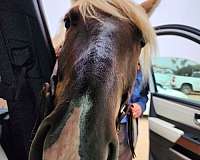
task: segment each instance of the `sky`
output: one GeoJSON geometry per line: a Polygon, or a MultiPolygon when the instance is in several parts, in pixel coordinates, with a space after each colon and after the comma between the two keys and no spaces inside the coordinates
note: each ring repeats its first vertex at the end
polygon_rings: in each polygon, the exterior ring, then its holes
{"type": "MultiPolygon", "coordinates": [[[[200,30],[200,22],[199,18],[200,12],[199,5],[200,7],[200,0],[161,0],[158,6],[153,13],[150,18],[150,20],[153,26],[168,24],[182,24],[192,26],[200,30]]],[[[158,37],[158,45],[159,51],[158,49],[159,54],[164,56],[166,55],[174,57],[179,57],[188,58],[196,61],[200,63],[200,46],[183,38],[171,36],[167,36],[163,37],[158,37]]],[[[51,36],[53,37],[57,31],[60,21],[65,14],[70,8],[70,0],[42,0],[44,9],[46,16],[51,36]]],[[[143,1],[141,0],[135,0],[135,2],[140,3],[143,1]]]]}
{"type": "MultiPolygon", "coordinates": [[[[190,25],[197,28],[200,28],[200,22],[199,18],[200,12],[199,5],[200,7],[200,0],[160,0],[161,2],[160,3],[150,18],[151,23],[155,26],[159,25],[172,23],[181,24],[185,24],[190,25]]],[[[70,0],[41,0],[43,3],[43,7],[46,14],[48,25],[49,23],[50,32],[52,36],[55,34],[59,25],[59,21],[65,14],[69,9],[70,7],[70,0]]],[[[136,0],[134,1],[138,3],[143,2],[140,0],[136,0]]]]}

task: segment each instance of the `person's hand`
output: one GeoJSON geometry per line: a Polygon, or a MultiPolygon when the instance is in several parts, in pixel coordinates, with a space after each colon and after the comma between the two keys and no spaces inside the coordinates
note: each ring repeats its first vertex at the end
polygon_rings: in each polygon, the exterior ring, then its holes
{"type": "Polygon", "coordinates": [[[142,109],[140,105],[136,103],[132,103],[131,105],[130,103],[130,111],[133,117],[136,118],[140,117],[142,114],[142,109]]]}
{"type": "Polygon", "coordinates": [[[7,107],[7,101],[1,98],[0,99],[0,109],[8,108],[7,107]]]}

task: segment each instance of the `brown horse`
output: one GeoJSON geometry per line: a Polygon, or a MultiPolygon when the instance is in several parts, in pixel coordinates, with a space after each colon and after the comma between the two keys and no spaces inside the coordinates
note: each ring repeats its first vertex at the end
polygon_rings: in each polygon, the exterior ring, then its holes
{"type": "Polygon", "coordinates": [[[55,107],[53,111],[43,120],[39,128],[32,144],[29,159],[34,160],[118,160],[119,144],[116,128],[116,121],[123,95],[127,95],[131,88],[134,81],[137,63],[143,46],[143,52],[141,62],[145,76],[148,71],[151,53],[155,43],[155,33],[148,20],[145,10],[150,12],[153,5],[152,1],[150,0],[150,7],[146,1],[141,6],[133,3],[128,0],[79,0],[65,16],[64,20],[66,29],[65,39],[58,62],[58,82],[56,90],[55,107]]]}

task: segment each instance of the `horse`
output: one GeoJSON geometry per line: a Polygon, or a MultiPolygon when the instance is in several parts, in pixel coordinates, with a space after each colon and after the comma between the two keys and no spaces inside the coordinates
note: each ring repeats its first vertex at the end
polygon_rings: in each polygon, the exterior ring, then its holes
{"type": "Polygon", "coordinates": [[[45,117],[39,127],[32,143],[28,160],[117,160],[119,153],[119,146],[118,133],[116,127],[116,123],[121,104],[123,100],[128,98],[127,96],[130,92],[135,79],[137,63],[140,58],[144,77],[144,83],[147,78],[150,65],[151,56],[155,48],[155,33],[148,19],[148,15],[154,7],[152,0],[146,1],[139,5],[127,0],[77,0],[69,11],[65,16],[63,20],[66,29],[65,33],[65,37],[58,60],[58,80],[55,93],[54,107],[51,113],[45,117]]]}

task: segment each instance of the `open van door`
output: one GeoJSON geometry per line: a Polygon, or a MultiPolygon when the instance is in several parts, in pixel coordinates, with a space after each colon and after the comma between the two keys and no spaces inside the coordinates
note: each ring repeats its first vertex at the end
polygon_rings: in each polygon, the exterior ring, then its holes
{"type": "Polygon", "coordinates": [[[163,26],[159,26],[155,28],[158,36],[158,42],[159,56],[154,58],[153,63],[152,72],[153,78],[151,82],[153,92],[151,99],[151,106],[149,119],[150,135],[150,160],[200,160],[200,93],[194,90],[191,81],[189,77],[194,73],[200,71],[200,30],[188,26],[180,25],[165,25],[163,26]],[[182,78],[186,79],[185,85],[190,86],[192,91],[190,94],[186,94],[180,89],[172,88],[175,80],[173,76],[177,76],[182,73],[182,78]]]}

